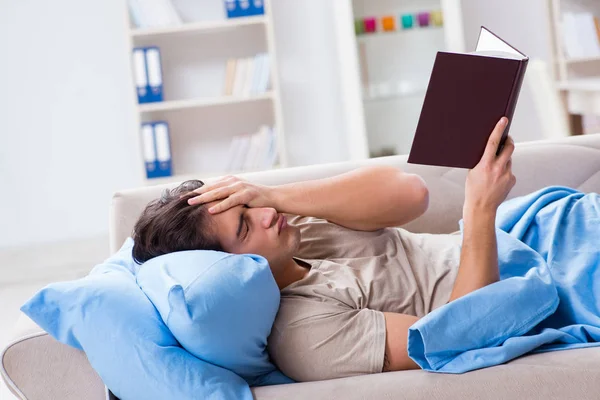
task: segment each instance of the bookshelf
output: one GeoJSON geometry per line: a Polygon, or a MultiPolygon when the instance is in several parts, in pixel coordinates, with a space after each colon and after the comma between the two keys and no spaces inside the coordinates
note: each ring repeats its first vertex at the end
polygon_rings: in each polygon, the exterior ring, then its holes
{"type": "Polygon", "coordinates": [[[352,17],[355,27],[353,39],[358,60],[360,85],[362,89],[362,109],[367,140],[368,154],[372,157],[394,154],[407,154],[411,146],[437,51],[465,51],[462,17],[461,2],[450,0],[351,0],[352,17]],[[383,24],[385,17],[393,19],[394,28],[386,31],[383,24]],[[375,19],[375,31],[368,33],[366,19],[375,19]],[[425,25],[419,23],[419,14],[428,13],[429,22],[425,25]],[[412,25],[404,26],[403,17],[409,17],[412,25]],[[356,24],[362,21],[365,32],[360,32],[356,24]],[[439,22],[440,14],[443,21],[439,22]]]}
{"type": "MultiPolygon", "coordinates": [[[[265,14],[227,19],[224,0],[208,0],[201,2],[173,2],[183,22],[177,24],[138,28],[133,22],[133,17],[126,1],[125,8],[129,52],[138,47],[155,46],[160,49],[163,89],[163,101],[139,104],[133,78],[131,84],[136,126],[152,121],[167,121],[169,128],[173,176],[147,179],[144,161],[143,142],[139,129],[133,132],[139,153],[139,173],[144,184],[150,185],[182,181],[188,179],[204,179],[217,176],[287,166],[287,156],[282,109],[278,80],[278,72],[272,16],[268,1],[264,4],[265,14]],[[257,169],[247,168],[230,169],[229,161],[233,137],[255,133],[264,125],[272,127],[276,137],[277,159],[274,165],[257,169]],[[251,58],[260,53],[268,54],[270,67],[269,86],[265,92],[230,95],[225,94],[226,66],[228,59],[251,58]]],[[[133,60],[130,56],[130,71],[133,71],[133,60]]]]}
{"type": "Polygon", "coordinates": [[[583,24],[578,24],[576,29],[572,30],[573,24],[566,20],[566,15],[588,13],[600,19],[600,3],[596,0],[550,0],[551,23],[553,38],[553,47],[556,63],[555,74],[556,88],[559,92],[566,113],[570,116],[571,134],[583,134],[583,115],[600,115],[600,62],[599,47],[594,55],[593,46],[586,46],[585,50],[580,49],[573,49],[573,39],[580,45],[591,38],[584,35],[580,30],[583,24]]]}

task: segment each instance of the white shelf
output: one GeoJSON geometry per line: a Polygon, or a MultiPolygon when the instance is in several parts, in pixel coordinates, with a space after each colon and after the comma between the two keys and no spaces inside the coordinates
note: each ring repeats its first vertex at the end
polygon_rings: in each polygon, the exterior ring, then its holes
{"type": "Polygon", "coordinates": [[[592,78],[585,78],[573,79],[569,81],[558,82],[558,88],[562,90],[576,91],[595,92],[600,92],[600,78],[594,77],[592,78]]]}
{"type": "Polygon", "coordinates": [[[198,179],[203,181],[208,178],[213,177],[221,176],[227,174],[222,172],[200,172],[195,174],[184,174],[176,175],[168,177],[150,178],[146,178],[147,184],[152,185],[159,185],[171,183],[179,183],[188,180],[198,179]]]}
{"type": "Polygon", "coordinates": [[[196,99],[180,100],[167,101],[148,103],[139,104],[138,107],[139,112],[143,113],[163,111],[181,110],[184,109],[209,107],[218,106],[222,106],[268,100],[273,98],[273,93],[269,91],[264,93],[244,97],[228,96],[201,98],[196,99]]]}
{"type": "Polygon", "coordinates": [[[426,27],[415,27],[408,29],[397,29],[393,31],[379,31],[367,33],[356,35],[357,42],[362,42],[372,40],[378,40],[375,38],[381,38],[404,35],[409,35],[415,33],[425,33],[434,31],[444,34],[444,26],[428,26],[426,27]]]}
{"type": "Polygon", "coordinates": [[[568,58],[564,60],[563,61],[568,64],[586,63],[589,62],[600,62],[600,57],[582,57],[580,58],[568,58]]]}
{"type": "Polygon", "coordinates": [[[254,170],[230,171],[208,171],[200,172],[192,174],[179,174],[169,177],[154,178],[146,179],[147,184],[156,185],[171,183],[177,183],[182,182],[188,180],[198,179],[204,182],[209,178],[212,178],[230,175],[236,175],[262,171],[269,170],[277,169],[282,168],[277,165],[272,167],[254,170]]]}
{"type": "Polygon", "coordinates": [[[131,36],[134,38],[151,37],[155,36],[172,35],[192,33],[205,33],[256,25],[266,25],[268,20],[264,15],[262,16],[243,17],[224,20],[213,21],[192,23],[188,23],[180,25],[168,27],[154,28],[139,28],[131,30],[131,36]]]}
{"type": "Polygon", "coordinates": [[[371,103],[383,101],[397,100],[397,99],[417,97],[423,97],[426,93],[426,89],[416,89],[411,91],[396,93],[392,93],[383,95],[373,96],[363,96],[363,101],[367,103],[371,103]]]}

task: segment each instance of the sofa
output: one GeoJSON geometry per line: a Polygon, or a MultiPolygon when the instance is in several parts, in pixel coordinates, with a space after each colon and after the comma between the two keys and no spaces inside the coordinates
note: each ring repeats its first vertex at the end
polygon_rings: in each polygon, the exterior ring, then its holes
{"type": "MultiPolygon", "coordinates": [[[[600,347],[592,347],[525,355],[504,364],[461,374],[443,374],[416,370],[384,373],[331,380],[253,388],[255,400],[296,399],[426,399],[430,400],[465,399],[600,399],[600,347]]],[[[1,353],[1,375],[11,391],[20,399],[103,400],[108,398],[115,399],[89,364],[84,353],[57,342],[22,314],[14,330],[13,339],[1,353]]],[[[338,163],[272,170],[238,175],[248,180],[269,185],[274,185],[335,175],[363,165],[378,164],[394,165],[410,173],[417,173],[426,180],[430,193],[430,204],[427,213],[402,227],[415,232],[448,233],[458,230],[464,198],[464,186],[467,170],[408,164],[406,155],[338,163]]],[[[519,196],[549,185],[565,185],[587,192],[600,192],[600,134],[518,143],[513,158],[513,171],[517,178],[517,183],[507,198],[519,196]]],[[[113,195],[110,217],[110,248],[114,253],[130,233],[139,213],[147,202],[159,196],[161,190],[179,184],[173,183],[120,191],[113,195]]]]}

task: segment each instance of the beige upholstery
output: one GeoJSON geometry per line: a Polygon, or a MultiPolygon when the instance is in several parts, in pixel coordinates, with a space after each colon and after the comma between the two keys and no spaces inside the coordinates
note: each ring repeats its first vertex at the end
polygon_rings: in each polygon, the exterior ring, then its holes
{"type": "MultiPolygon", "coordinates": [[[[420,174],[426,181],[430,192],[430,207],[423,216],[403,227],[416,232],[449,233],[458,229],[457,223],[461,216],[464,197],[464,186],[467,170],[461,169],[423,166],[406,163],[407,155],[348,162],[300,167],[238,175],[249,180],[270,185],[331,176],[368,164],[385,164],[398,166],[407,172],[420,174]]],[[[518,182],[509,195],[509,199],[549,185],[565,185],[585,191],[600,191],[600,134],[578,136],[548,141],[518,143],[513,158],[513,170],[518,182]]],[[[177,184],[159,185],[120,191],[115,194],[112,201],[110,224],[111,251],[116,251],[130,233],[136,220],[144,205],[149,201],[157,197],[163,189],[177,186],[177,184]]]]}
{"type": "MultiPolygon", "coordinates": [[[[279,399],[467,399],[600,399],[600,347],[594,348],[559,351],[523,356],[505,364],[458,375],[431,373],[419,370],[387,373],[325,381],[257,388],[253,389],[256,400],[279,399]]],[[[99,399],[105,396],[101,381],[89,365],[83,353],[54,341],[23,315],[14,335],[16,341],[2,354],[2,375],[14,392],[23,398],[34,399],[99,399]]],[[[565,185],[585,191],[600,192],[600,134],[518,144],[513,159],[513,169],[518,181],[508,198],[518,196],[549,185],[565,185]]],[[[367,164],[390,164],[420,175],[426,180],[430,191],[430,206],[425,215],[403,227],[413,231],[438,233],[457,231],[464,198],[464,183],[467,171],[448,168],[429,167],[406,164],[406,155],[361,161],[304,167],[240,175],[249,180],[270,185],[334,175],[367,164]]],[[[115,252],[129,234],[133,225],[144,205],[150,200],[157,197],[162,189],[177,185],[171,184],[120,191],[114,195],[111,210],[111,249],[115,252]]]]}
{"type": "Polygon", "coordinates": [[[22,315],[17,324],[14,335],[15,339],[7,347],[2,356],[1,373],[12,393],[22,399],[73,399],[100,400],[105,399],[105,388],[97,373],[93,370],[83,352],[57,342],[26,316],[22,315]]]}

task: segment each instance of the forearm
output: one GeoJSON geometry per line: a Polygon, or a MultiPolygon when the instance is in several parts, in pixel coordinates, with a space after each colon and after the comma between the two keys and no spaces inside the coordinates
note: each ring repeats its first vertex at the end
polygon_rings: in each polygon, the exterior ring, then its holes
{"type": "Polygon", "coordinates": [[[484,287],[499,280],[498,256],[497,251],[497,243],[495,229],[495,219],[496,213],[489,211],[476,211],[474,210],[465,212],[463,223],[463,242],[461,252],[458,274],[448,303],[480,288],[484,287]]]}
{"type": "Polygon", "coordinates": [[[410,221],[426,211],[428,203],[428,192],[424,181],[415,174],[407,174],[396,168],[385,166],[361,167],[350,172],[327,178],[286,184],[274,187],[275,208],[279,211],[292,214],[312,216],[325,219],[346,227],[359,230],[374,230],[389,226],[398,226],[410,221]]]}

